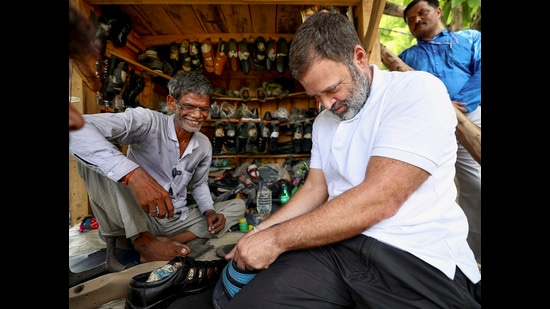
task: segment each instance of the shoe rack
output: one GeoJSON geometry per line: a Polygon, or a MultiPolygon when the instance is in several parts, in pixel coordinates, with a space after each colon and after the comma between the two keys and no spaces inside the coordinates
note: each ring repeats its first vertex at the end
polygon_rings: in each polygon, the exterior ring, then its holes
{"type": "MultiPolygon", "coordinates": [[[[184,0],[168,1],[145,0],[141,1],[71,0],[87,17],[96,18],[119,9],[132,18],[132,28],[127,37],[125,46],[115,46],[108,39],[105,52],[106,57],[115,56],[127,62],[132,72],[142,73],[145,80],[144,90],[136,97],[142,106],[157,110],[160,102],[165,101],[167,93],[166,84],[172,77],[168,74],[157,72],[140,63],[138,56],[151,46],[165,46],[167,49],[172,42],[181,43],[184,39],[201,42],[209,38],[213,44],[214,58],[218,49],[217,42],[223,40],[228,42],[232,38],[239,42],[245,38],[251,43],[255,37],[263,36],[267,40],[285,38],[290,45],[294,34],[304,17],[304,12],[313,6],[327,6],[326,0],[298,1],[257,0],[237,1],[184,0]]],[[[340,8],[348,8],[357,26],[359,34],[369,54],[369,62],[381,66],[380,48],[378,37],[378,23],[385,9],[386,2],[381,0],[350,0],[348,1],[336,1],[340,8]]],[[[246,101],[224,95],[217,95],[213,98],[220,103],[226,101],[237,107],[244,103],[252,109],[257,107],[260,118],[267,111],[272,112],[283,106],[290,111],[293,107],[302,109],[317,108],[316,102],[304,94],[298,82],[286,97],[268,97],[264,102],[252,97],[246,101]]],[[[260,86],[262,82],[280,78],[291,78],[287,68],[282,74],[276,71],[257,71],[252,62],[250,72],[246,75],[240,70],[232,71],[228,60],[221,75],[209,72],[204,73],[211,79],[213,85],[226,89],[255,88],[260,86]]],[[[71,220],[76,223],[84,216],[88,215],[86,192],[75,166],[70,159],[70,206],[71,220]]],[[[118,112],[114,108],[98,105],[96,92],[88,91],[80,75],[75,73],[70,83],[75,85],[74,89],[81,89],[79,109],[83,114],[91,114],[103,112],[118,112]]],[[[289,156],[302,159],[310,157],[310,153],[288,154],[274,154],[269,152],[260,154],[226,154],[214,155],[215,159],[232,160],[241,165],[246,160],[259,159],[267,163],[282,163],[289,156]]],[[[291,142],[295,123],[279,121],[281,131],[279,137],[280,143],[291,142]]],[[[204,124],[202,131],[208,136],[213,136],[216,119],[211,119],[204,124]]],[[[278,120],[227,120],[238,123],[251,121],[257,123],[266,122],[270,123],[278,120]]],[[[75,91],[70,95],[76,95],[75,91]]]]}

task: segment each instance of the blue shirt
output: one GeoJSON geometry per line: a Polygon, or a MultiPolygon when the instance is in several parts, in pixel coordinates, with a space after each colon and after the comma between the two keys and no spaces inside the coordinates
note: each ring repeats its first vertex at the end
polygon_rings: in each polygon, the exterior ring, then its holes
{"type": "Polygon", "coordinates": [[[162,186],[171,193],[171,198],[175,208],[183,211],[179,219],[184,220],[187,216],[187,193],[189,188],[199,208],[201,213],[214,208],[208,184],[208,175],[212,157],[212,150],[209,138],[201,132],[194,132],[184,153],[180,157],[180,150],[174,123],[175,114],[167,115],[148,109],[138,107],[126,109],[123,113],[109,113],[87,114],[83,115],[85,122],[84,128],[69,132],[69,153],[82,163],[93,170],[113,180],[117,181],[133,169],[140,167],[146,171],[162,186]],[[127,155],[123,154],[116,145],[128,145],[127,155]]]}
{"type": "Polygon", "coordinates": [[[455,32],[451,32],[447,30],[442,31],[431,40],[417,39],[417,44],[403,51],[399,56],[406,64],[416,70],[420,70],[429,72],[442,80],[446,86],[452,101],[463,102],[467,104],[464,107],[470,112],[476,109],[481,103],[481,32],[475,30],[469,29],[455,32]]]}

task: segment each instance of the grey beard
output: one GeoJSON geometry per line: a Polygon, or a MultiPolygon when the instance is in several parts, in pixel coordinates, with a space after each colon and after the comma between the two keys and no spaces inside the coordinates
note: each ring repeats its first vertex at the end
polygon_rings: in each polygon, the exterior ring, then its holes
{"type": "Polygon", "coordinates": [[[354,81],[354,84],[350,93],[347,99],[339,104],[337,105],[347,105],[347,109],[345,113],[341,114],[333,113],[338,116],[342,120],[347,120],[351,119],[357,115],[366,102],[370,94],[370,89],[368,77],[362,72],[352,65],[350,68],[350,72],[354,81]]]}

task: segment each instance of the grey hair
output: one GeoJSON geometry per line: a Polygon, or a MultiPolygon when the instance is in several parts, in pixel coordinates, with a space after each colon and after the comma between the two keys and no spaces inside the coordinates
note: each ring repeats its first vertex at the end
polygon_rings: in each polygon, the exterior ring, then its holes
{"type": "Polygon", "coordinates": [[[347,17],[338,13],[322,12],[319,12],[309,17],[300,27],[293,38],[289,53],[289,68],[293,77],[298,80],[307,72],[312,64],[317,61],[326,59],[345,64],[349,67],[353,66],[354,50],[356,45],[362,45],[356,30],[353,25],[347,17]]]}
{"type": "Polygon", "coordinates": [[[177,100],[183,95],[190,93],[194,93],[201,96],[207,96],[211,98],[213,95],[213,87],[210,81],[199,71],[191,71],[189,72],[181,71],[174,76],[168,83],[168,88],[169,94],[173,96],[177,100]]]}

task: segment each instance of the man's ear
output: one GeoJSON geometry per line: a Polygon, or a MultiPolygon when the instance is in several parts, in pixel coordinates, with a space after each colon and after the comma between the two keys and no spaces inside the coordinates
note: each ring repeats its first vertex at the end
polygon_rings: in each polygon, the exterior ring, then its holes
{"type": "Polygon", "coordinates": [[[354,60],[356,64],[360,69],[364,69],[369,66],[367,53],[364,48],[359,45],[356,45],[354,49],[354,60]]]}
{"type": "Polygon", "coordinates": [[[175,103],[176,102],[175,98],[171,95],[167,95],[166,101],[167,103],[167,107],[171,110],[176,111],[177,107],[175,103]]]}

